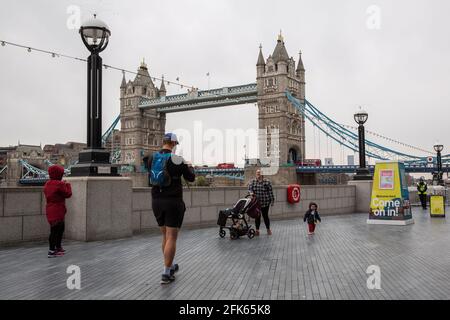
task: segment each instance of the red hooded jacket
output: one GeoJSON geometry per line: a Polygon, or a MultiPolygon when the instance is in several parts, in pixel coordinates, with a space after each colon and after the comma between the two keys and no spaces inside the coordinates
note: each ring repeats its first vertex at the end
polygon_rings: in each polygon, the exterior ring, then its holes
{"type": "Polygon", "coordinates": [[[50,224],[55,222],[64,220],[64,217],[66,212],[65,199],[71,197],[72,193],[71,186],[69,183],[62,181],[62,179],[64,172],[64,168],[58,165],[54,165],[49,167],[48,171],[50,179],[51,180],[47,181],[44,187],[44,192],[47,202],[46,207],[46,211],[47,219],[50,224]]]}

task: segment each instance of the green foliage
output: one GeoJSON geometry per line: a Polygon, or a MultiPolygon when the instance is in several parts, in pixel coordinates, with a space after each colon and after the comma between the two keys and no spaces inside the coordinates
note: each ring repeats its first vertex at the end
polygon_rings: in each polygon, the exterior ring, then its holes
{"type": "Polygon", "coordinates": [[[209,184],[205,177],[203,176],[197,176],[194,183],[195,186],[209,186],[209,184]]]}

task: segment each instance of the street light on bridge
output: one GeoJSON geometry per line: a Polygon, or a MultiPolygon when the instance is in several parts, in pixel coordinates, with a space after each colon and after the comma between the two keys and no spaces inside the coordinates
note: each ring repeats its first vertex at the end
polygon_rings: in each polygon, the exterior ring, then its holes
{"type": "Polygon", "coordinates": [[[96,18],[95,13],[93,18],[83,23],[79,30],[83,43],[91,53],[87,60],[87,148],[79,153],[79,163],[71,168],[71,176],[104,176],[117,175],[117,167],[110,165],[110,153],[102,147],[102,59],[99,55],[107,46],[111,33],[107,25],[102,21],[96,18]]]}
{"type": "Polygon", "coordinates": [[[372,178],[369,171],[366,166],[366,161],[365,156],[366,158],[365,147],[365,134],[364,125],[368,118],[368,113],[360,108],[354,115],[354,120],[358,125],[359,151],[359,167],[356,171],[356,175],[354,176],[354,180],[371,180],[372,178]]]}
{"type": "Polygon", "coordinates": [[[437,153],[437,181],[438,185],[443,185],[443,181],[442,176],[443,172],[442,171],[442,164],[441,153],[443,149],[443,145],[438,143],[437,142],[434,146],[434,149],[437,153]]]}

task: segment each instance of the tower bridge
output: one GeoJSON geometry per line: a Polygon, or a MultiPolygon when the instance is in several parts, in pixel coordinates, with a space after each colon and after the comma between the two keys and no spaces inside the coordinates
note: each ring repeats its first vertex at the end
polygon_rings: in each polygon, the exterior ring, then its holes
{"type": "MultiPolygon", "coordinates": [[[[120,110],[121,130],[120,163],[126,165],[130,174],[142,172],[142,158],[145,153],[157,151],[161,147],[165,126],[167,113],[214,108],[239,104],[256,103],[258,110],[258,127],[268,132],[274,129],[279,129],[279,149],[270,151],[269,144],[266,151],[268,156],[276,154],[280,166],[302,162],[305,157],[305,118],[309,121],[331,140],[354,152],[358,152],[358,136],[346,127],[337,123],[323,113],[305,98],[305,70],[300,51],[297,62],[288,54],[283,37],[280,33],[273,51],[265,60],[261,45],[256,64],[256,83],[205,90],[190,88],[187,93],[167,96],[164,80],[158,89],[153,83],[146,64],[142,63],[134,80],[129,82],[123,77],[121,87],[120,110]]],[[[398,159],[407,163],[407,172],[431,172],[437,168],[427,164],[426,156],[416,156],[397,151],[367,140],[367,153],[370,158],[382,160],[398,159]]],[[[341,166],[303,167],[299,166],[295,169],[297,173],[354,173],[357,166],[341,166]]],[[[230,171],[219,169],[198,169],[199,174],[209,174],[243,180],[243,168],[230,171]]],[[[114,157],[119,158],[117,149],[114,157]]]]}
{"type": "Polygon", "coordinates": [[[137,172],[141,171],[143,154],[156,151],[161,147],[166,121],[166,114],[169,113],[203,109],[250,103],[257,103],[258,113],[258,127],[269,132],[275,129],[279,130],[279,150],[270,150],[269,142],[267,148],[267,156],[277,157],[279,164],[290,163],[303,160],[305,156],[305,116],[288,99],[285,93],[287,90],[302,103],[305,101],[305,71],[300,52],[297,63],[287,52],[283,36],[280,33],[273,51],[265,60],[261,45],[257,59],[256,68],[256,83],[206,90],[199,90],[195,88],[190,88],[187,93],[167,96],[164,80],[158,89],[149,74],[147,65],[142,61],[134,81],[126,80],[124,75],[120,89],[121,154],[120,163],[132,168],[137,172]]]}
{"type": "MultiPolygon", "coordinates": [[[[158,151],[161,147],[166,123],[166,114],[170,113],[221,107],[242,104],[256,104],[258,109],[258,127],[268,133],[277,129],[279,133],[278,148],[272,151],[268,140],[266,150],[259,150],[270,156],[276,157],[281,170],[294,170],[298,175],[307,174],[338,173],[354,173],[358,166],[326,166],[314,167],[293,165],[305,159],[305,118],[329,139],[354,152],[358,152],[358,135],[346,126],[339,124],[326,115],[305,98],[305,70],[300,51],[297,61],[288,54],[283,37],[280,33],[272,53],[265,59],[260,45],[256,66],[256,82],[240,85],[204,90],[190,87],[186,93],[167,96],[164,78],[158,88],[152,80],[147,64],[142,62],[134,79],[127,81],[124,73],[120,87],[120,113],[103,135],[102,140],[103,144],[111,153],[112,162],[120,164],[124,175],[135,177],[138,185],[146,184],[142,159],[145,153],[158,151]],[[120,121],[120,144],[113,136],[120,121]]],[[[436,172],[436,165],[427,163],[426,154],[419,156],[403,153],[373,142],[367,139],[366,143],[367,155],[372,158],[381,160],[398,159],[406,162],[406,172],[436,172]]],[[[46,176],[43,168],[49,166],[42,157],[35,167],[30,159],[20,162],[21,169],[12,165],[0,167],[0,174],[14,175],[23,182],[45,181],[46,176]]],[[[206,174],[240,180],[244,180],[244,169],[197,169],[197,174],[206,174]]],[[[444,155],[443,160],[443,171],[448,173],[450,165],[450,155],[444,155]]]]}

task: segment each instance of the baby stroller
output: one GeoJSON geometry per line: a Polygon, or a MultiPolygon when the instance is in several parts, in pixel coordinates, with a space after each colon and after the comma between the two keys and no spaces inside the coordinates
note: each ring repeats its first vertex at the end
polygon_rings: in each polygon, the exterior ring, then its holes
{"type": "Polygon", "coordinates": [[[252,218],[256,218],[261,215],[261,211],[260,206],[255,196],[247,195],[245,198],[239,199],[232,209],[229,208],[219,211],[219,215],[217,223],[220,226],[219,235],[221,238],[225,238],[226,233],[225,229],[229,229],[231,239],[237,239],[241,236],[247,235],[251,240],[255,235],[255,230],[252,226],[247,223],[246,216],[247,215],[252,218]],[[232,223],[227,227],[226,225],[229,220],[232,223]]]}

